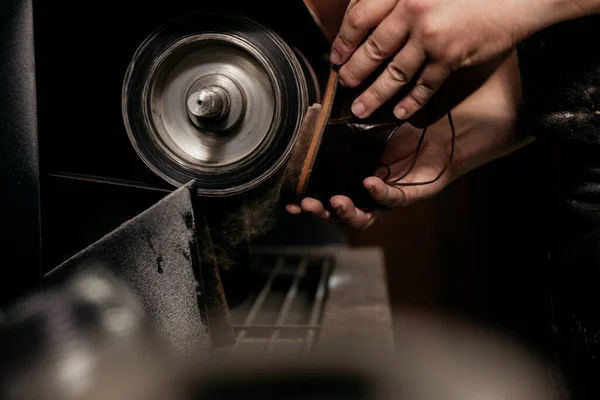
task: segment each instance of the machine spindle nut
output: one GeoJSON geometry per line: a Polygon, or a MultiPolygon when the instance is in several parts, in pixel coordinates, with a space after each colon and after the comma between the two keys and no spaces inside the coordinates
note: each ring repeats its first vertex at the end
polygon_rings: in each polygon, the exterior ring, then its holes
{"type": "Polygon", "coordinates": [[[230,109],[230,101],[228,93],[224,89],[217,86],[204,88],[191,94],[188,98],[187,102],[187,106],[191,114],[200,118],[210,118],[219,119],[227,115],[230,109]]]}

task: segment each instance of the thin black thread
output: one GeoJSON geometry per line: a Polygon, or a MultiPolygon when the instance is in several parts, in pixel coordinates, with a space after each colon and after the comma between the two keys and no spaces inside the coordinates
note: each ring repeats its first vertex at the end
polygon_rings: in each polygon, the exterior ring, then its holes
{"type": "MultiPolygon", "coordinates": [[[[387,182],[388,185],[393,185],[397,183],[405,178],[412,172],[417,162],[422,146],[423,142],[428,130],[427,126],[423,130],[421,135],[416,149],[410,165],[406,172],[392,181],[387,182]]],[[[391,175],[390,167],[386,165],[387,169],[391,175]]],[[[386,180],[388,179],[384,179],[384,181],[386,180]]]]}
{"type": "Polygon", "coordinates": [[[382,180],[391,186],[421,186],[434,183],[441,178],[452,163],[455,151],[455,146],[456,132],[451,113],[451,110],[447,114],[449,123],[451,130],[451,149],[448,161],[443,168],[435,178],[429,181],[422,182],[402,183],[400,181],[406,178],[413,170],[416,165],[428,128],[429,127],[424,128],[420,138],[414,155],[408,170],[399,177],[391,181],[388,181],[389,177],[391,174],[391,170],[389,166],[385,164],[382,165],[387,169],[386,177],[382,180]]]}
{"type": "Polygon", "coordinates": [[[334,118],[330,118],[328,122],[329,123],[333,122],[335,123],[346,122],[353,119],[353,117],[351,116],[343,116],[345,117],[334,118]]]}
{"type": "MultiPolygon", "coordinates": [[[[345,117],[334,118],[330,118],[327,122],[328,125],[339,124],[353,123],[355,122],[359,124],[363,124],[366,122],[362,121],[356,121],[354,116],[343,116],[345,117]]],[[[398,125],[394,122],[389,122],[391,123],[386,123],[378,124],[378,126],[385,126],[398,125]]]]}

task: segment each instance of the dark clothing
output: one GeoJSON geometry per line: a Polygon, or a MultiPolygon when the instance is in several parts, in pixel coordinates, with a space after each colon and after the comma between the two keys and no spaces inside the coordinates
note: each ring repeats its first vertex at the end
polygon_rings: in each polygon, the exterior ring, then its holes
{"type": "Polygon", "coordinates": [[[554,26],[533,36],[519,46],[519,54],[526,112],[532,131],[535,135],[543,135],[571,141],[600,144],[600,16],[592,16],[577,20],[565,22],[554,26]]]}
{"type": "Polygon", "coordinates": [[[571,141],[562,141],[561,146],[562,158],[560,162],[560,197],[556,245],[552,253],[553,279],[553,301],[557,359],[562,365],[575,393],[575,400],[600,399],[600,145],[571,141]]]}
{"type": "Polygon", "coordinates": [[[556,140],[561,151],[559,182],[559,202],[555,245],[551,255],[554,274],[553,294],[554,328],[556,343],[556,357],[566,374],[576,400],[600,398],[600,41],[600,16],[593,16],[557,25],[535,35],[520,45],[519,51],[525,103],[524,108],[528,129],[536,136],[556,140]]]}

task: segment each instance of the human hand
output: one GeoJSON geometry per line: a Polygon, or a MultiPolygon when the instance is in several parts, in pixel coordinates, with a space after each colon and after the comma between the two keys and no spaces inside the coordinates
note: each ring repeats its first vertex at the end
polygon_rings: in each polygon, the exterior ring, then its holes
{"type": "MultiPolygon", "coordinates": [[[[477,90],[453,109],[452,114],[456,131],[454,156],[451,163],[439,179],[435,180],[448,162],[452,141],[451,128],[445,116],[429,126],[427,134],[424,138],[416,163],[412,171],[401,180],[403,187],[387,184],[381,179],[385,174],[386,170],[379,170],[377,176],[367,178],[363,183],[375,201],[387,207],[404,207],[434,196],[454,180],[475,168],[494,159],[509,153],[529,143],[531,137],[520,137],[515,128],[518,107],[521,97],[518,63],[516,55],[512,53],[495,73],[477,90]],[[434,181],[429,185],[403,186],[410,183],[434,181]]],[[[390,141],[381,162],[390,167],[390,175],[386,182],[402,177],[410,167],[414,159],[417,144],[422,134],[422,128],[408,121],[400,127],[390,141]]],[[[330,204],[336,212],[336,217],[353,229],[364,229],[372,225],[378,214],[377,212],[366,212],[355,207],[351,199],[345,196],[335,196],[330,199],[330,204]]],[[[292,214],[306,213],[326,220],[332,216],[317,199],[306,198],[299,204],[288,204],[285,209],[292,214]]]]}
{"type": "MultiPolygon", "coordinates": [[[[382,165],[388,166],[378,170],[377,175],[364,180],[363,184],[375,201],[387,208],[403,207],[433,196],[442,190],[452,179],[455,174],[455,162],[448,166],[449,152],[452,145],[449,127],[441,128],[435,127],[423,137],[423,130],[409,123],[405,123],[399,128],[391,139],[382,158],[382,165]],[[427,185],[404,186],[404,185],[430,181],[434,181],[427,185]],[[390,183],[401,178],[401,186],[396,186],[390,183]],[[445,168],[444,173],[436,179],[445,168]],[[419,147],[417,156],[415,149],[419,147]],[[422,138],[422,144],[418,145],[422,138]]],[[[356,208],[352,200],[345,196],[338,195],[331,198],[329,203],[336,212],[336,218],[342,221],[352,228],[357,229],[364,229],[370,226],[375,220],[376,212],[369,212],[356,208]]],[[[319,218],[326,219],[332,216],[319,200],[311,198],[304,198],[300,205],[287,205],[286,210],[293,214],[307,213],[319,218]]]]}
{"type": "Polygon", "coordinates": [[[536,30],[559,18],[547,7],[556,0],[511,0],[493,1],[471,0],[361,0],[347,12],[338,35],[334,42],[331,57],[332,63],[341,66],[339,73],[342,83],[349,87],[357,87],[383,63],[388,62],[386,69],[368,89],[353,102],[353,113],[360,118],[366,118],[409,83],[415,85],[393,110],[398,119],[408,119],[424,106],[438,90],[453,71],[484,62],[509,50],[518,42],[536,30]]]}

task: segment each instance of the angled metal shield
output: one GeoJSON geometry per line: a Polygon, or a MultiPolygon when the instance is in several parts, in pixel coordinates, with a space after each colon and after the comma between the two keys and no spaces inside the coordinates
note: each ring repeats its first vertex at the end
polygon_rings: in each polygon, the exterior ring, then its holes
{"type": "Polygon", "coordinates": [[[200,315],[204,304],[199,304],[198,295],[202,284],[196,278],[199,267],[199,259],[195,236],[195,223],[189,189],[190,185],[185,185],[136,217],[132,219],[60,265],[44,277],[44,286],[59,284],[64,282],[75,273],[98,264],[106,266],[117,278],[127,285],[138,298],[156,332],[177,355],[193,355],[204,354],[210,349],[211,343],[208,328],[200,315]]]}

